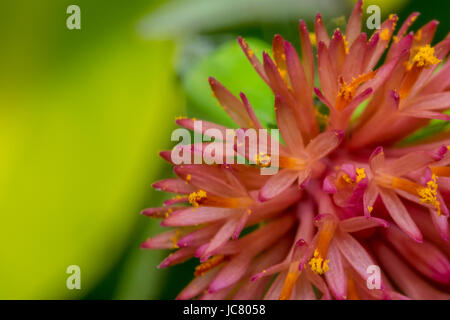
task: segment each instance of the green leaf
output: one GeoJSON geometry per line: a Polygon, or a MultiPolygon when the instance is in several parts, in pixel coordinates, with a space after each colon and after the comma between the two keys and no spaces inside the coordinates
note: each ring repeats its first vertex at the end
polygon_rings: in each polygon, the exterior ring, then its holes
{"type": "MultiPolygon", "coordinates": [[[[256,114],[264,126],[275,126],[274,97],[270,89],[255,71],[249,62],[236,41],[230,41],[217,48],[216,50],[199,61],[191,68],[183,78],[182,83],[186,93],[188,101],[188,116],[210,121],[225,125],[235,127],[234,123],[218,103],[212,95],[207,79],[210,76],[214,77],[229,89],[233,94],[238,95],[241,91],[246,94],[255,111],[256,114]]],[[[270,44],[254,39],[246,39],[250,46],[254,51],[257,56],[261,58],[262,51],[270,48],[270,44]]]]}

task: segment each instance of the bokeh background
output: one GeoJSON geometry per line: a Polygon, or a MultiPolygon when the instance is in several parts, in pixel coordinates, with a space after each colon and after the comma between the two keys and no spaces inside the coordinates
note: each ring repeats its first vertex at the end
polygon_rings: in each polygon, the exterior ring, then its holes
{"type": "MultiPolygon", "coordinates": [[[[349,0],[144,0],[125,1],[113,0],[71,0],[47,1],[0,0],[0,299],[172,299],[189,281],[195,266],[195,260],[166,270],[155,269],[167,252],[146,251],[139,249],[139,244],[162,229],[157,222],[139,215],[140,209],[160,205],[164,195],[151,189],[151,182],[171,175],[171,168],[156,155],[159,150],[170,148],[175,115],[189,115],[229,124],[229,120],[211,96],[206,79],[211,74],[235,92],[246,91],[263,122],[270,126],[273,122],[272,96],[250,67],[234,40],[239,35],[245,36],[257,50],[267,50],[274,34],[278,33],[297,44],[297,25],[299,17],[305,19],[311,29],[314,14],[322,11],[329,30],[343,26],[354,2],[349,0]],[[68,30],[66,9],[71,3],[81,7],[81,30],[68,30]],[[81,267],[81,290],[68,290],[66,269],[70,264],[81,267]]],[[[441,20],[436,39],[444,37],[450,29],[450,1],[434,0],[373,0],[364,3],[380,5],[382,18],[395,11],[403,20],[412,10],[422,13],[414,29],[433,19],[441,20]]]]}

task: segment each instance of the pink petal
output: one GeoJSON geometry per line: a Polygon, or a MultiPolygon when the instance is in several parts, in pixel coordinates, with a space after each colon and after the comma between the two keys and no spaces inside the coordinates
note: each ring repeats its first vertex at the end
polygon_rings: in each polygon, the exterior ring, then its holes
{"type": "Polygon", "coordinates": [[[193,247],[189,247],[185,248],[179,249],[172,253],[165,259],[161,262],[158,268],[164,268],[178,264],[182,263],[193,257],[196,249],[193,247]]]}
{"type": "Polygon", "coordinates": [[[329,247],[327,255],[329,270],[325,275],[326,280],[331,292],[337,300],[343,300],[347,295],[347,275],[344,269],[342,260],[341,255],[334,241],[332,240],[329,247]]]}
{"type": "Polygon", "coordinates": [[[320,13],[319,13],[316,15],[314,27],[317,41],[317,43],[323,42],[325,44],[324,45],[328,46],[330,41],[330,40],[325,27],[323,21],[322,17],[320,13]]]}
{"type": "Polygon", "coordinates": [[[177,297],[176,300],[186,300],[191,299],[197,296],[205,291],[208,287],[211,281],[217,274],[221,269],[221,267],[216,267],[200,276],[194,278],[189,284],[177,297]]]}
{"type": "Polygon", "coordinates": [[[385,206],[389,213],[392,218],[399,227],[413,239],[418,242],[422,242],[423,240],[422,234],[410,216],[404,205],[400,199],[395,193],[394,191],[383,188],[379,188],[381,197],[385,206]]]}
{"type": "Polygon", "coordinates": [[[219,273],[210,284],[208,291],[212,293],[219,291],[232,285],[239,281],[244,275],[246,272],[252,258],[243,253],[233,258],[219,273]]]}
{"type": "Polygon", "coordinates": [[[197,208],[192,207],[177,211],[173,213],[163,220],[162,225],[165,226],[194,226],[199,224],[211,222],[220,220],[231,216],[240,212],[240,209],[229,208],[207,207],[201,206],[197,208]]]}
{"type": "Polygon", "coordinates": [[[170,179],[165,179],[154,183],[154,184],[151,186],[157,190],[174,193],[187,194],[194,192],[196,189],[182,180],[177,178],[168,178],[170,179]]]}
{"type": "Polygon", "coordinates": [[[367,229],[377,227],[382,227],[386,228],[390,225],[388,222],[382,219],[373,217],[365,217],[359,216],[361,217],[357,217],[346,219],[341,221],[339,225],[340,229],[345,232],[356,232],[367,229]]]}
{"type": "Polygon", "coordinates": [[[239,127],[252,127],[252,122],[246,111],[245,107],[239,99],[237,98],[220,83],[214,78],[211,77],[208,79],[212,90],[215,96],[228,114],[239,127]]]}
{"type": "Polygon", "coordinates": [[[211,256],[215,253],[215,251],[228,241],[237,227],[240,221],[240,217],[233,217],[235,218],[228,219],[215,235],[210,242],[209,245],[203,254],[201,258],[201,262],[205,261],[211,256]]]}
{"type": "Polygon", "coordinates": [[[332,131],[327,131],[320,134],[311,141],[306,148],[306,152],[310,155],[311,159],[316,160],[320,159],[320,158],[324,157],[337,148],[341,141],[343,137],[343,132],[339,130],[334,130],[332,131]]]}
{"type": "Polygon", "coordinates": [[[288,169],[282,169],[276,174],[270,177],[269,179],[260,191],[259,196],[260,201],[266,201],[271,199],[278,195],[284,191],[291,186],[298,177],[298,172],[294,170],[288,169]]]}
{"type": "Polygon", "coordinates": [[[248,59],[256,71],[265,82],[270,86],[269,81],[262,65],[257,58],[253,51],[249,47],[247,43],[242,37],[238,37],[238,42],[248,59]]]}
{"type": "Polygon", "coordinates": [[[412,240],[396,227],[393,226],[385,231],[386,238],[399,254],[405,258],[413,267],[424,275],[433,280],[445,284],[450,284],[450,263],[444,254],[437,248],[428,242],[418,243],[412,240]]]}
{"type": "Polygon", "coordinates": [[[392,280],[409,298],[414,299],[421,300],[450,299],[449,295],[435,289],[420,277],[415,274],[396,254],[383,243],[380,242],[375,245],[374,249],[380,261],[392,280]]]}
{"type": "Polygon", "coordinates": [[[361,32],[362,9],[362,0],[358,0],[358,1],[355,5],[351,15],[348,22],[346,32],[346,37],[350,44],[354,43],[353,42],[361,32]]]}

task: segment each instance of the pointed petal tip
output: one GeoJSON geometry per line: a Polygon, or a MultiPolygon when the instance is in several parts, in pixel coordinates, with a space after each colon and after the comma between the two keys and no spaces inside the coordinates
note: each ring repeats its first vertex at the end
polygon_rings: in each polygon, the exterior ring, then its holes
{"type": "Polygon", "coordinates": [[[372,158],[379,154],[383,152],[383,147],[381,146],[377,146],[379,147],[376,147],[374,151],[372,153],[370,157],[371,158],[372,158]]]}

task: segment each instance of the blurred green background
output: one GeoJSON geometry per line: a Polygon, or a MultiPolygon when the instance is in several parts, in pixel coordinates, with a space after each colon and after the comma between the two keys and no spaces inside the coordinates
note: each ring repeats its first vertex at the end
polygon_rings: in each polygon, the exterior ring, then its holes
{"type": "MultiPolygon", "coordinates": [[[[174,117],[185,113],[227,124],[231,123],[209,94],[206,76],[215,76],[234,92],[245,91],[266,125],[273,125],[272,95],[255,74],[234,41],[238,35],[246,36],[258,51],[267,50],[274,34],[279,33],[297,45],[297,20],[302,17],[310,25],[315,12],[321,11],[330,30],[342,24],[340,17],[351,12],[352,0],[217,0],[133,1],[103,0],[45,1],[1,0],[0,5],[0,251],[0,299],[172,299],[193,275],[194,261],[165,270],[157,270],[156,266],[167,252],[139,250],[139,244],[162,229],[157,222],[138,215],[142,208],[160,205],[164,195],[151,189],[151,182],[171,175],[171,168],[157,156],[157,152],[171,146],[170,133],[174,128],[174,117]],[[81,9],[81,30],[68,30],[66,7],[76,3],[81,9]],[[70,264],[81,267],[81,290],[68,290],[66,269],[70,264]]],[[[380,5],[383,18],[396,11],[402,20],[412,11],[422,12],[416,28],[432,19],[441,20],[436,38],[443,38],[449,29],[450,2],[437,0],[420,1],[385,0],[365,2],[380,5]]]]}

